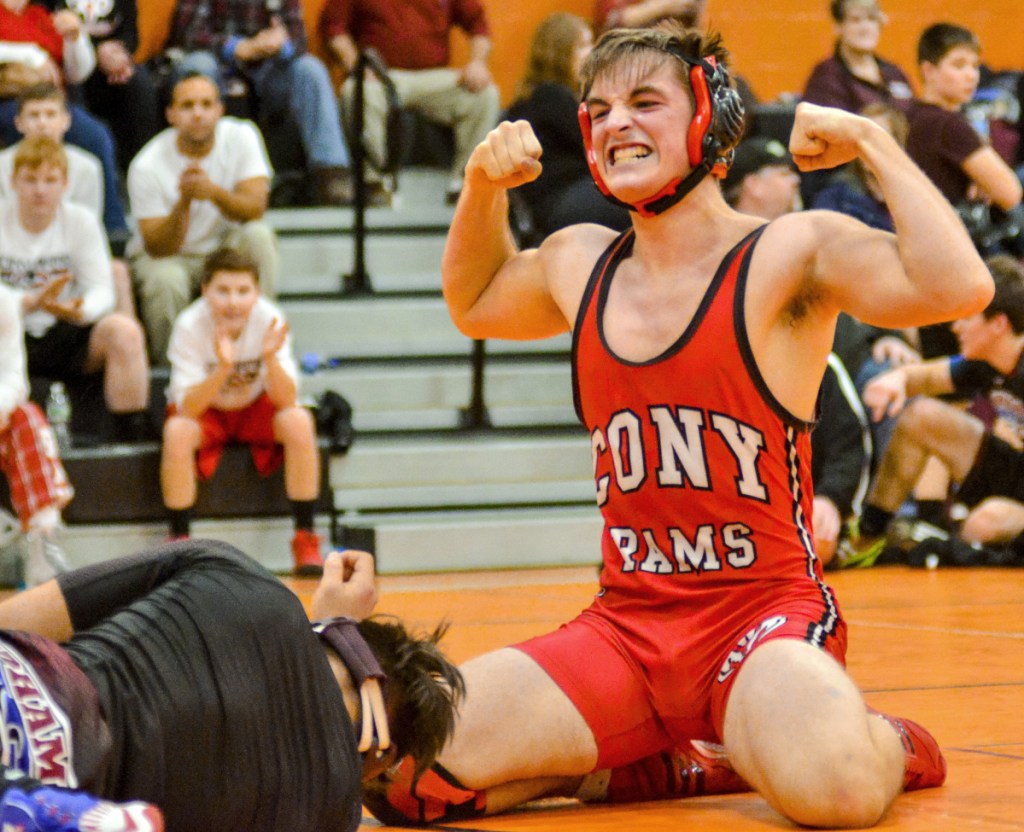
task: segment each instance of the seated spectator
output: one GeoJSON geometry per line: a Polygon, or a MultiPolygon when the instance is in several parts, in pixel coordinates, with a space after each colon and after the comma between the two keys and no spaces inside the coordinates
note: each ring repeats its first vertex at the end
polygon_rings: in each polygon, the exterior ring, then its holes
{"type": "Polygon", "coordinates": [[[152,361],[164,364],[173,321],[198,293],[203,260],[212,251],[225,243],[241,249],[257,261],[265,294],[272,295],[278,269],[277,241],[272,229],[261,220],[268,206],[271,169],[261,134],[252,122],[225,116],[217,85],[210,78],[196,74],[176,82],[166,116],[171,125],[148,143],[129,166],[128,189],[140,236],[132,245],[134,277],[138,288],[141,313],[149,339],[152,361]]]}
{"type": "MultiPolygon", "coordinates": [[[[50,81],[27,88],[17,99],[17,112],[14,123],[19,133],[25,138],[45,136],[59,143],[63,142],[71,121],[65,95],[61,88],[50,81]]],[[[92,211],[98,218],[102,216],[103,203],[102,166],[94,155],[72,145],[68,145],[63,148],[68,161],[68,186],[63,198],[92,211]]],[[[14,144],[0,152],[0,198],[13,199],[12,180],[14,155],[18,145],[14,144]]]]}
{"type": "MultiPolygon", "coordinates": [[[[485,12],[479,0],[457,0],[439,5],[419,0],[406,0],[385,4],[364,0],[326,0],[320,24],[330,52],[348,75],[342,90],[350,124],[355,84],[353,74],[361,50],[374,48],[387,65],[400,105],[454,129],[454,158],[445,200],[453,205],[461,191],[464,168],[474,148],[497,122],[500,108],[499,95],[487,63],[492,48],[485,12]],[[470,36],[470,58],[462,68],[450,67],[450,31],[457,26],[470,36]]],[[[383,85],[372,79],[365,86],[364,142],[372,165],[383,166],[387,101],[383,85]]]]}
{"type": "Polygon", "coordinates": [[[628,28],[639,28],[651,26],[664,18],[674,18],[687,28],[699,28],[707,0],[596,0],[594,7],[594,23],[596,31],[601,33],[608,29],[621,27],[628,28]]]}
{"type": "Polygon", "coordinates": [[[258,269],[255,261],[230,248],[216,250],[205,260],[200,295],[175,321],[169,352],[171,368],[168,417],[164,427],[161,478],[163,497],[170,516],[171,539],[187,537],[197,490],[196,477],[206,480],[214,474],[225,443],[248,443],[258,472],[264,476],[275,471],[283,459],[286,491],[293,507],[295,526],[292,549],[296,574],[319,574],[322,569],[319,538],[314,531],[314,510],[320,487],[320,462],[312,413],[297,403],[297,369],[291,350],[288,326],[281,310],[260,296],[258,269]]]}
{"type": "Polygon", "coordinates": [[[959,355],[901,367],[878,376],[867,386],[864,397],[874,419],[898,414],[896,429],[882,459],[861,516],[859,540],[846,556],[845,565],[870,565],[884,552],[888,526],[916,483],[926,461],[933,456],[942,461],[959,487],[955,499],[970,509],[958,533],[967,543],[996,544],[1012,541],[1024,532],[1024,358],[1024,268],[1013,258],[1004,255],[987,260],[995,281],[995,296],[985,311],[957,321],[954,326],[961,348],[959,355]],[[983,405],[971,413],[934,397],[954,393],[962,397],[984,395],[983,405]]]}
{"type": "Polygon", "coordinates": [[[19,292],[25,320],[27,364],[30,377],[40,376],[70,382],[102,371],[105,403],[113,418],[117,441],[136,441],[150,438],[148,415],[149,376],[143,331],[138,321],[111,310],[115,302],[109,250],[97,220],[91,212],[62,198],[67,185],[67,158],[61,146],[50,138],[38,137],[22,141],[15,154],[13,180],[15,199],[0,205],[0,281],[19,292]]]}
{"type": "MultiPolygon", "coordinates": [[[[42,82],[78,84],[86,80],[95,68],[96,56],[92,44],[77,15],[66,9],[51,15],[44,6],[17,0],[4,0],[0,5],[0,60],[14,60],[22,66],[16,83],[0,92],[4,97],[0,99],[0,144],[11,145],[21,138],[14,122],[17,111],[17,97],[26,88],[42,82]]],[[[104,206],[103,223],[113,244],[119,248],[128,237],[128,228],[118,186],[118,171],[113,136],[105,124],[82,107],[73,104],[70,109],[72,118],[65,140],[91,153],[102,163],[104,178],[104,206]]]]}
{"type": "MultiPolygon", "coordinates": [[[[855,160],[832,179],[815,197],[812,208],[832,210],[855,217],[870,227],[888,231],[895,231],[891,215],[885,203],[882,191],[876,179],[860,160],[855,160]]],[[[901,147],[905,147],[909,128],[906,116],[894,106],[877,102],[866,106],[859,112],[886,129],[897,141],[901,147]]]]}
{"type": "Polygon", "coordinates": [[[958,205],[976,194],[1006,211],[1021,203],[1022,185],[1013,171],[977,133],[960,110],[972,98],[979,82],[980,45],[973,33],[961,26],[940,22],[923,31],[918,44],[918,62],[923,84],[921,99],[914,102],[908,112],[910,129],[907,141],[907,152],[932,180],[952,204],[958,205]]]}
{"type": "Polygon", "coordinates": [[[872,460],[872,440],[867,418],[857,390],[841,358],[833,351],[829,356],[819,396],[819,421],[811,435],[812,453],[812,478],[814,489],[812,526],[816,553],[823,565],[830,564],[850,522],[859,516],[861,504],[868,487],[872,460]]]}
{"type": "Polygon", "coordinates": [[[179,78],[195,72],[213,78],[223,91],[230,79],[246,79],[265,108],[290,109],[299,130],[308,168],[317,192],[318,203],[325,205],[346,205],[351,203],[353,195],[349,152],[342,133],[340,116],[331,80],[323,63],[308,51],[300,0],[240,0],[227,4],[205,0],[178,0],[167,47],[185,50],[185,54],[178,68],[179,78]]]}
{"type": "Polygon", "coordinates": [[[74,492],[56,452],[57,444],[41,410],[28,399],[29,388],[26,370],[24,341],[19,297],[4,285],[0,285],[0,467],[8,480],[12,503],[27,537],[29,546],[24,576],[27,587],[40,584],[69,568],[58,537],[61,520],[61,510],[71,499],[74,492]]]}
{"type": "Polygon", "coordinates": [[[767,220],[773,220],[785,214],[802,208],[799,186],[800,180],[792,159],[787,150],[778,140],[759,137],[744,139],[736,149],[733,162],[722,184],[722,193],[727,203],[739,212],[759,216],[767,220]]]}
{"type": "MultiPolygon", "coordinates": [[[[856,113],[871,103],[884,103],[903,108],[908,106],[913,97],[908,77],[898,66],[879,57],[876,52],[885,18],[876,0],[830,0],[830,10],[837,37],[833,55],[816,65],[807,81],[802,99],[810,103],[835,107],[856,113]]],[[[841,169],[809,172],[802,176],[801,190],[805,204],[812,205],[817,194],[841,169]]]]}
{"type": "Polygon", "coordinates": [[[900,107],[908,106],[913,94],[909,80],[904,72],[896,65],[879,57],[876,52],[885,18],[876,0],[831,0],[830,9],[837,37],[833,55],[815,66],[806,84],[802,99],[811,103],[835,107],[857,113],[870,103],[885,103],[900,107]]]}
{"type": "Polygon", "coordinates": [[[94,45],[96,53],[96,68],[83,83],[82,88],[89,111],[101,117],[110,127],[117,143],[119,164],[123,172],[141,148],[161,127],[156,89],[146,66],[134,62],[133,56],[139,46],[136,0],[108,0],[100,4],[92,0],[44,0],[51,9],[68,9],[79,16],[94,45]]]}
{"type": "Polygon", "coordinates": [[[592,46],[592,36],[589,24],[581,18],[565,12],[556,12],[543,20],[534,33],[526,70],[507,115],[508,120],[525,120],[530,123],[544,150],[541,176],[517,189],[528,210],[535,229],[542,238],[561,228],[577,223],[593,222],[623,231],[630,223],[628,209],[610,203],[595,186],[585,160],[584,146],[577,115],[579,104],[579,68],[592,46]]]}
{"type": "MultiPolygon", "coordinates": [[[[1021,203],[1022,184],[1013,171],[977,132],[960,110],[972,98],[979,80],[980,45],[973,33],[963,27],[940,22],[923,31],[918,44],[918,61],[923,84],[921,99],[914,102],[908,112],[909,128],[906,151],[953,205],[964,210],[969,202],[980,200],[1008,211],[1021,203]]],[[[922,329],[922,353],[928,358],[957,353],[957,342],[948,325],[940,324],[922,329]]]]}
{"type": "MultiPolygon", "coordinates": [[[[71,121],[64,94],[61,88],[51,83],[44,83],[29,88],[18,98],[18,114],[15,119],[17,130],[27,138],[44,136],[61,143],[68,160],[68,185],[64,198],[91,211],[98,220],[103,216],[102,166],[95,156],[74,146],[62,144],[71,121]]],[[[115,310],[131,317],[136,317],[130,274],[126,262],[116,257],[112,262],[116,297],[115,310]]],[[[16,145],[0,152],[0,199],[12,198],[13,161],[17,149],[16,145]]]]}

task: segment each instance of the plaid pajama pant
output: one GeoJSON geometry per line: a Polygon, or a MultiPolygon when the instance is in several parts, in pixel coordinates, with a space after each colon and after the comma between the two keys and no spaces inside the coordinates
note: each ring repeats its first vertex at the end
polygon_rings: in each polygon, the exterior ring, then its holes
{"type": "Polygon", "coordinates": [[[74,491],[58,455],[55,437],[41,410],[33,402],[26,402],[11,411],[7,426],[0,430],[0,466],[9,481],[12,504],[21,522],[23,530],[27,530],[30,518],[42,509],[52,506],[60,510],[72,499],[74,491]]]}

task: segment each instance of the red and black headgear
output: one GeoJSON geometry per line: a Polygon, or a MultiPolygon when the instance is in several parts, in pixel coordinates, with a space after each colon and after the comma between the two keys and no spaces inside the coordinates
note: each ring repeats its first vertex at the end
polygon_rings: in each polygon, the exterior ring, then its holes
{"type": "Polygon", "coordinates": [[[585,100],[579,105],[578,114],[590,172],[601,193],[611,201],[645,216],[660,214],[680,201],[710,173],[717,178],[723,178],[731,164],[735,147],[742,137],[745,121],[742,99],[730,83],[728,72],[713,56],[697,58],[685,53],[680,42],[674,38],[669,41],[669,54],[686,64],[695,103],[695,111],[687,135],[688,158],[692,171],[685,177],[676,177],[655,194],[635,204],[625,203],[612,195],[600,174],[592,141],[590,116],[585,100]]]}

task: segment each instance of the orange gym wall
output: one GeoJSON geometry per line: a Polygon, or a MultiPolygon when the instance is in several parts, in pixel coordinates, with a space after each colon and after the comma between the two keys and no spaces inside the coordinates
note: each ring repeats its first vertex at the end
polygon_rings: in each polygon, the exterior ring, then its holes
{"type": "MultiPolygon", "coordinates": [[[[760,99],[769,100],[784,92],[799,93],[814,63],[831,52],[833,37],[827,0],[708,0],[708,26],[720,30],[734,55],[734,69],[745,76],[760,99]]],[[[890,22],[883,32],[880,53],[903,67],[916,81],[915,58],[916,40],[921,30],[931,23],[945,20],[967,26],[980,36],[986,63],[994,69],[1024,69],[1024,4],[1019,0],[977,0],[969,4],[956,0],[882,0],[890,22]]],[[[559,9],[589,17],[593,0],[523,0],[511,3],[483,0],[488,12],[495,46],[491,66],[506,103],[521,73],[533,29],[546,14],[559,9]]],[[[174,0],[139,0],[140,54],[148,56],[159,49],[166,36],[174,0]]],[[[316,33],[316,22],[325,0],[303,0],[309,32],[316,33]]],[[[457,46],[456,57],[466,54],[457,46]]]]}

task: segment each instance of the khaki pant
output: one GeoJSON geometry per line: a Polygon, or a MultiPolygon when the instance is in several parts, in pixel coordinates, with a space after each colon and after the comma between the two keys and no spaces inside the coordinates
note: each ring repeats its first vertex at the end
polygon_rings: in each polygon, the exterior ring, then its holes
{"type": "MultiPolygon", "coordinates": [[[[167,364],[166,356],[173,324],[177,316],[198,295],[203,263],[206,255],[176,255],[164,257],[152,257],[144,253],[133,258],[132,263],[135,284],[138,292],[140,313],[148,338],[150,358],[153,364],[167,364]]],[[[261,292],[266,297],[273,298],[279,269],[279,255],[276,237],[270,226],[260,221],[253,221],[234,228],[225,237],[221,245],[234,247],[246,253],[256,261],[259,267],[261,292]]]]}
{"type": "MultiPolygon", "coordinates": [[[[497,123],[500,111],[499,92],[494,84],[475,94],[459,85],[459,73],[456,69],[440,68],[424,70],[390,70],[389,76],[395,85],[401,106],[420,113],[428,118],[453,128],[455,135],[455,156],[452,169],[452,177],[461,177],[473,149],[497,123]]],[[[374,166],[380,168],[385,157],[385,130],[387,103],[383,85],[375,79],[367,78],[364,88],[364,145],[374,166]]],[[[355,81],[350,77],[343,86],[342,91],[347,124],[354,124],[353,114],[355,81]]]]}

